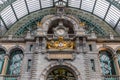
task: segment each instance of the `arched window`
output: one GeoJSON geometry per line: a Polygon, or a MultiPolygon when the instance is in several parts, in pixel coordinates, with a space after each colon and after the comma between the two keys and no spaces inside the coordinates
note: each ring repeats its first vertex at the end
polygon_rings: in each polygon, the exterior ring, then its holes
{"type": "Polygon", "coordinates": [[[4,61],[5,51],[4,50],[0,48],[0,74],[1,74],[4,61]]]}
{"type": "Polygon", "coordinates": [[[116,73],[115,74],[114,62],[112,56],[112,55],[109,51],[105,50],[99,52],[100,54],[100,63],[103,75],[115,75],[116,73]]]}
{"type": "Polygon", "coordinates": [[[19,49],[16,49],[12,50],[10,54],[10,58],[8,68],[8,72],[6,72],[10,75],[19,75],[20,73],[20,69],[23,57],[23,51],[19,49]]]}
{"type": "Polygon", "coordinates": [[[49,73],[47,77],[47,80],[77,80],[75,75],[73,71],[71,72],[68,68],[61,66],[60,67],[56,66],[57,67],[53,67],[55,68],[51,71],[49,73]]]}
{"type": "Polygon", "coordinates": [[[120,50],[119,50],[116,52],[118,57],[118,62],[120,68],[120,50]]]}

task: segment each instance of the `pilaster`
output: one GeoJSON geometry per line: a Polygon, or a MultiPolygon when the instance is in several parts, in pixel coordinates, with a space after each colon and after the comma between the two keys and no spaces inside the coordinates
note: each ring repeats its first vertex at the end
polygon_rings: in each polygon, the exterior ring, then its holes
{"type": "Polygon", "coordinates": [[[5,54],[4,61],[2,72],[2,75],[6,75],[7,69],[9,58],[9,57],[10,56],[6,55],[5,54]]]}
{"type": "Polygon", "coordinates": [[[120,67],[119,67],[117,55],[114,55],[113,60],[114,58],[114,62],[116,66],[114,67],[116,67],[117,75],[120,75],[120,67]]]}

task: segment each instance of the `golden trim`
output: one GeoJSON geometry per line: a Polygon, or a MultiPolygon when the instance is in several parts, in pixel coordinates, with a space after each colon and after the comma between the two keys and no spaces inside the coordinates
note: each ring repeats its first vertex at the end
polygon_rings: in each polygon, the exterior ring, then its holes
{"type": "Polygon", "coordinates": [[[42,26],[42,23],[41,22],[37,22],[37,26],[40,27],[42,26]]]}
{"type": "Polygon", "coordinates": [[[64,37],[59,37],[57,41],[53,40],[47,42],[47,48],[50,49],[56,49],[60,50],[67,49],[73,49],[74,47],[74,42],[72,41],[66,41],[62,38],[64,37]]]}
{"type": "Polygon", "coordinates": [[[80,22],[80,26],[85,26],[85,22],[80,22]]]}

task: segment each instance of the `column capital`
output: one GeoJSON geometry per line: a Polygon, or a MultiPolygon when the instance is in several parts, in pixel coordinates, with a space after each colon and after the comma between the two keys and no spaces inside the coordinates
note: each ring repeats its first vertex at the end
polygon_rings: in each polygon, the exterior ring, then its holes
{"type": "Polygon", "coordinates": [[[4,57],[4,59],[10,60],[9,59],[9,55],[7,53],[4,57]]]}
{"type": "Polygon", "coordinates": [[[116,54],[113,56],[113,57],[115,65],[116,65],[117,73],[119,76],[120,74],[120,68],[118,62],[118,58],[116,54]]]}
{"type": "Polygon", "coordinates": [[[113,60],[118,60],[118,58],[117,54],[114,54],[113,56],[113,60]]]}

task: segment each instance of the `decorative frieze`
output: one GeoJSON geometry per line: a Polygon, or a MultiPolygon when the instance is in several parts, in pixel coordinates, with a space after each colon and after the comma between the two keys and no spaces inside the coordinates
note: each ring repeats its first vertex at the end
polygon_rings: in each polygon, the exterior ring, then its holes
{"type": "Polygon", "coordinates": [[[49,54],[48,53],[47,58],[53,60],[65,59],[70,60],[74,59],[74,58],[73,54],[61,53],[54,53],[52,54],[53,53],[49,54]]]}

